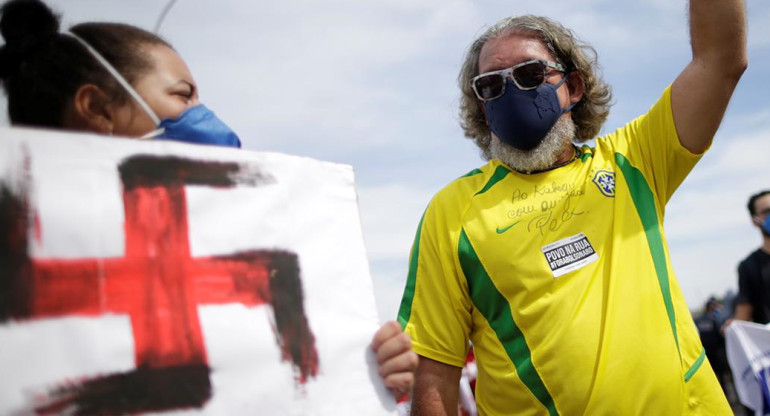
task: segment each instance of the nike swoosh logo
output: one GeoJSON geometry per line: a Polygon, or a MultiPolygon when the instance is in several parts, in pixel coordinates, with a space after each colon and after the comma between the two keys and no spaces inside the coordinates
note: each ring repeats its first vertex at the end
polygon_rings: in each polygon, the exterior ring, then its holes
{"type": "Polygon", "coordinates": [[[504,233],[514,226],[518,224],[521,221],[517,221],[504,228],[496,227],[496,230],[497,234],[501,234],[504,233]]]}

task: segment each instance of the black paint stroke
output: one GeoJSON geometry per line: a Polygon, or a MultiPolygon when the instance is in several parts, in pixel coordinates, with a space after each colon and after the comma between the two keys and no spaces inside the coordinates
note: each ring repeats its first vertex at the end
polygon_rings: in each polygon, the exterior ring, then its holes
{"type": "Polygon", "coordinates": [[[95,415],[112,416],[151,412],[160,412],[173,409],[200,408],[211,398],[210,368],[205,365],[187,365],[159,368],[138,368],[133,371],[115,374],[61,386],[52,391],[46,403],[37,404],[35,411],[40,415],[49,415],[66,414],[80,416],[95,415]]]}
{"type": "Polygon", "coordinates": [[[167,186],[180,183],[187,185],[202,185],[214,187],[255,186],[274,182],[274,178],[254,167],[233,162],[223,162],[203,161],[174,156],[136,155],[127,158],[119,164],[118,168],[124,188],[128,190],[140,187],[146,187],[167,186]]]}
{"type": "Polygon", "coordinates": [[[0,181],[0,323],[4,323],[11,319],[27,317],[31,314],[32,302],[32,291],[30,274],[31,270],[31,261],[29,255],[29,233],[32,227],[33,208],[30,203],[31,187],[29,177],[29,158],[25,155],[24,168],[15,190],[6,182],[0,181]]]}

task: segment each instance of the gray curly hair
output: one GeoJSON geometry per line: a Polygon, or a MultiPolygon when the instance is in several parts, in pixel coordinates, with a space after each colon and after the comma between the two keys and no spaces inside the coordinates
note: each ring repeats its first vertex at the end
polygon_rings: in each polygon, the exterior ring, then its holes
{"type": "Polygon", "coordinates": [[[516,34],[534,36],[541,40],[558,62],[562,64],[569,70],[578,71],[586,87],[582,99],[572,110],[572,117],[576,127],[576,141],[583,142],[595,137],[608,117],[612,99],[611,88],[600,77],[596,51],[589,45],[580,41],[573,32],[553,20],[541,16],[523,15],[525,16],[510,17],[502,20],[489,29],[473,42],[466,55],[458,79],[462,94],[460,105],[460,123],[466,137],[474,140],[486,159],[490,159],[489,148],[491,140],[491,133],[486,122],[485,116],[471,86],[471,79],[479,74],[479,59],[482,48],[486,42],[493,38],[516,34]]]}

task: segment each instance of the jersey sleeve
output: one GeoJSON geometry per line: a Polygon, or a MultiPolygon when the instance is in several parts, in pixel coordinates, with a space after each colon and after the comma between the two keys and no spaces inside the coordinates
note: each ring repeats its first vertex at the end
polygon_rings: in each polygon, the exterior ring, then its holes
{"type": "Polygon", "coordinates": [[[671,102],[671,87],[669,86],[658,101],[651,108],[647,113],[632,121],[611,135],[610,139],[617,152],[624,156],[636,167],[641,170],[661,204],[661,210],[701,157],[703,154],[694,154],[682,146],[675,127],[671,102]]]}
{"type": "Polygon", "coordinates": [[[443,198],[441,193],[436,196],[427,209],[419,225],[410,256],[408,278],[397,320],[411,337],[414,351],[420,355],[443,363],[459,367],[463,367],[468,351],[468,340],[471,324],[471,305],[468,295],[467,284],[458,272],[456,256],[457,250],[457,238],[453,237],[459,226],[448,211],[454,211],[453,201],[443,198]]]}

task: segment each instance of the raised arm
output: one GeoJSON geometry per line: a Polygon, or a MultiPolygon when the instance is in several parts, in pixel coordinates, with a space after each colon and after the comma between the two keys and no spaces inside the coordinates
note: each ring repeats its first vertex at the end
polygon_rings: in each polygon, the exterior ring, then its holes
{"type": "Polygon", "coordinates": [[[743,0],[691,0],[689,8],[692,60],[672,84],[672,103],[675,126],[682,145],[692,153],[701,153],[707,149],[720,124],[731,96],[739,79],[747,66],[745,9],[743,0]]]}

